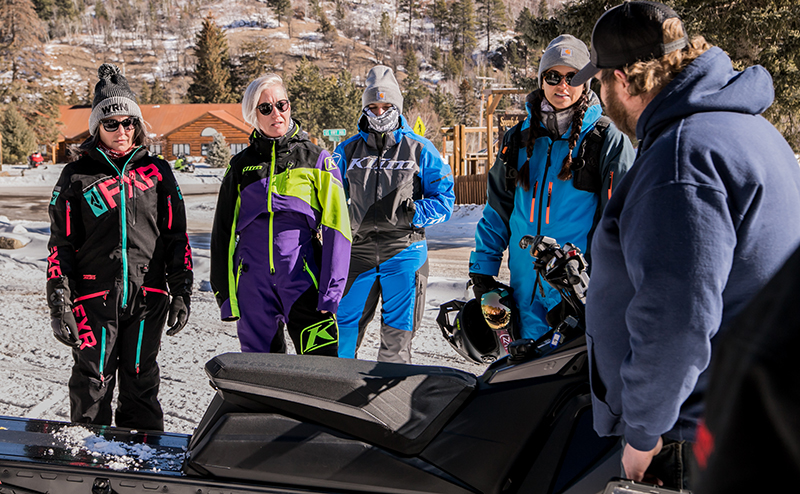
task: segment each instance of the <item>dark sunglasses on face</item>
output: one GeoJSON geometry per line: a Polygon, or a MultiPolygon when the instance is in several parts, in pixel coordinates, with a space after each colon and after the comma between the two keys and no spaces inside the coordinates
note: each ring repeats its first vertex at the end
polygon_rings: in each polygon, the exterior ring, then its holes
{"type": "Polygon", "coordinates": [[[273,113],[273,107],[277,108],[279,112],[283,113],[288,109],[290,105],[288,100],[280,100],[273,104],[268,102],[260,104],[257,107],[258,111],[263,115],[267,116],[273,113]]]}
{"type": "Polygon", "coordinates": [[[546,72],[543,78],[544,82],[552,86],[556,86],[560,84],[562,80],[566,80],[567,85],[570,85],[572,79],[577,73],[573,72],[563,75],[559,73],[554,71],[546,72]]]}
{"type": "Polygon", "coordinates": [[[103,120],[101,123],[104,129],[108,132],[116,132],[120,125],[126,130],[131,130],[137,122],[137,118],[130,117],[120,121],[111,119],[107,120],[103,120]]]}

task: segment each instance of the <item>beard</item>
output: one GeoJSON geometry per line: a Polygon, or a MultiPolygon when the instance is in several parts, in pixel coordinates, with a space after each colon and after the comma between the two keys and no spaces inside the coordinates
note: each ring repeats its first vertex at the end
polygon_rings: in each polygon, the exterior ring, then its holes
{"type": "Polygon", "coordinates": [[[636,142],[636,126],[638,118],[633,116],[631,112],[622,104],[615,91],[610,88],[604,92],[605,111],[619,129],[629,137],[632,141],[636,142]]]}

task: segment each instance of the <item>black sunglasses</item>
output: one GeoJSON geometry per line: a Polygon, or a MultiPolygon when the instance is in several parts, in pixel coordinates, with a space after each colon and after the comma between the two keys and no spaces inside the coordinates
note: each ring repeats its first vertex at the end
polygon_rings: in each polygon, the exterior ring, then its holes
{"type": "Polygon", "coordinates": [[[262,103],[257,106],[258,111],[263,115],[267,116],[273,113],[273,107],[277,108],[279,112],[283,113],[284,112],[289,109],[290,104],[289,101],[284,99],[285,100],[280,100],[273,104],[268,102],[262,103]]]}
{"type": "Polygon", "coordinates": [[[577,73],[573,72],[563,75],[555,71],[551,71],[544,74],[543,79],[547,84],[552,86],[556,86],[560,84],[562,80],[566,80],[566,83],[570,86],[572,79],[577,73]]]}
{"type": "Polygon", "coordinates": [[[134,117],[130,117],[120,121],[110,119],[101,121],[103,128],[108,132],[116,132],[120,125],[126,130],[131,130],[135,125],[138,119],[134,117]]]}

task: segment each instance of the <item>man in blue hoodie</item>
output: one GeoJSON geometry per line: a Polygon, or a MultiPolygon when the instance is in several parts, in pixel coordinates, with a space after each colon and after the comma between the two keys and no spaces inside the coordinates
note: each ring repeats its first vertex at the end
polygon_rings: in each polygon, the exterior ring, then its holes
{"type": "Polygon", "coordinates": [[[735,72],[727,55],[700,37],[689,40],[675,11],[660,3],[637,1],[611,8],[597,21],[592,34],[591,62],[572,78],[571,85],[581,85],[600,72],[602,99],[609,115],[621,130],[638,139],[638,158],[609,201],[591,244],[594,262],[587,302],[587,337],[590,359],[595,430],[601,435],[624,436],[622,464],[628,478],[688,488],[687,464],[703,402],[708,366],[717,333],[737,314],[798,246],[800,234],[800,168],[793,152],[778,131],[760,115],[772,104],[774,94],[771,76],[759,65],[735,72]]]}

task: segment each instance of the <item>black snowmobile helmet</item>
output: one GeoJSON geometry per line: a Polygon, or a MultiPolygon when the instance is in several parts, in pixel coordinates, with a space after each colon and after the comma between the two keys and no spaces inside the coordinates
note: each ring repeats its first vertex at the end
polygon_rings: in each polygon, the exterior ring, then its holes
{"type": "Polygon", "coordinates": [[[441,305],[437,322],[445,338],[458,353],[468,360],[480,364],[491,363],[508,354],[499,340],[498,332],[490,328],[483,316],[480,303],[474,298],[466,302],[459,300],[453,300],[441,305]],[[450,323],[449,314],[457,311],[453,324],[450,323]]]}

